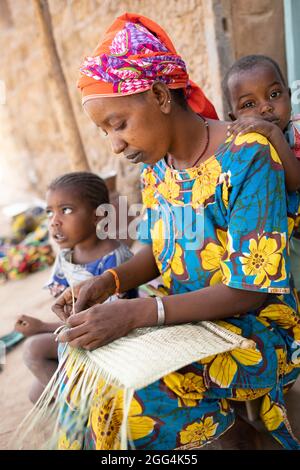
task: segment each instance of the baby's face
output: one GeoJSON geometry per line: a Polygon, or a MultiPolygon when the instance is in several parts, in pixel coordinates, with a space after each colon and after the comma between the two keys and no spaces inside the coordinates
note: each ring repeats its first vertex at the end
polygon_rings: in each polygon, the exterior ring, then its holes
{"type": "Polygon", "coordinates": [[[229,79],[228,86],[232,110],[232,118],[236,119],[240,117],[257,117],[272,122],[280,127],[281,131],[285,129],[290,119],[291,113],[291,103],[289,90],[284,84],[275,68],[271,64],[265,63],[255,66],[251,69],[233,74],[229,79]]]}

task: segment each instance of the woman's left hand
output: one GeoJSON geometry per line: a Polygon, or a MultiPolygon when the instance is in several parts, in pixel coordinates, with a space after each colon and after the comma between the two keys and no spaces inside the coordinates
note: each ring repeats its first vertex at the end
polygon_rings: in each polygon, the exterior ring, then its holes
{"type": "Polygon", "coordinates": [[[65,323],[70,329],[59,334],[58,339],[61,342],[67,342],[71,347],[78,348],[82,348],[90,351],[100,347],[128,334],[132,329],[142,326],[149,326],[146,319],[149,314],[155,318],[156,308],[152,299],[134,299],[130,300],[124,299],[95,305],[79,313],[71,315],[65,323]],[[144,302],[147,301],[147,306],[144,302]]]}

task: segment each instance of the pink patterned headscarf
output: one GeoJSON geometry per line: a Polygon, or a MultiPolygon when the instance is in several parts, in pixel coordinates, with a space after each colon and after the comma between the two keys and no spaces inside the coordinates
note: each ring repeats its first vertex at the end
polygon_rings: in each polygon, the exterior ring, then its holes
{"type": "Polygon", "coordinates": [[[155,81],[160,81],[164,83],[171,89],[183,88],[185,92],[188,103],[194,111],[215,119],[218,118],[215,110],[200,88],[189,79],[184,61],[177,53],[169,37],[161,27],[151,20],[140,15],[127,13],[116,19],[107,31],[104,38],[91,56],[86,58],[80,68],[82,76],[77,84],[82,92],[84,102],[95,97],[104,96],[121,96],[139,93],[149,90],[155,81]]]}

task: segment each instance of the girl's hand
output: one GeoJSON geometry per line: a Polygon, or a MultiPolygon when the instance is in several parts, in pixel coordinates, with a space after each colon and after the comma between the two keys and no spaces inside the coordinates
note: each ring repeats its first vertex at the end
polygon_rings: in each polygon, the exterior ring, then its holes
{"type": "Polygon", "coordinates": [[[14,328],[14,330],[19,332],[23,334],[25,336],[31,336],[33,335],[47,332],[47,330],[46,326],[44,322],[36,318],[30,316],[24,315],[22,315],[17,318],[14,328]]]}
{"type": "MultiPolygon", "coordinates": [[[[137,303],[138,298],[134,300],[117,300],[112,302],[108,302],[101,305],[97,304],[88,309],[77,314],[69,317],[66,323],[70,329],[59,334],[58,339],[61,342],[67,342],[71,347],[80,348],[91,350],[98,348],[128,334],[133,329],[137,327],[138,323],[138,319],[141,308],[139,308],[140,303],[137,303]]],[[[151,304],[153,307],[153,298],[151,304]]]]}
{"type": "Polygon", "coordinates": [[[63,321],[66,321],[73,313],[77,313],[92,306],[103,302],[115,292],[115,281],[112,275],[108,273],[103,274],[92,278],[75,285],[73,289],[75,300],[75,312],[73,312],[73,305],[72,292],[71,288],[67,288],[57,299],[55,303],[52,307],[53,312],[63,321]]]}
{"type": "Polygon", "coordinates": [[[267,121],[259,118],[248,117],[244,117],[238,119],[231,124],[227,128],[227,136],[233,135],[235,138],[239,134],[241,135],[252,132],[256,132],[261,134],[269,140],[271,140],[274,133],[280,130],[276,125],[276,121],[272,122],[267,121]]]}

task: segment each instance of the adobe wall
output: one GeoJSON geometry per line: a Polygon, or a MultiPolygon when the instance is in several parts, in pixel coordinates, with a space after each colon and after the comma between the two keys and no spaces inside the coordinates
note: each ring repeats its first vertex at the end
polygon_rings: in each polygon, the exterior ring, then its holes
{"type": "MultiPolygon", "coordinates": [[[[108,144],[82,111],[79,94],[76,88],[76,81],[78,77],[78,67],[82,58],[94,49],[104,30],[108,27],[115,17],[126,11],[137,11],[159,22],[171,36],[174,43],[188,64],[191,77],[201,84],[209,96],[213,99],[214,92],[212,82],[213,78],[209,72],[209,63],[206,46],[204,18],[205,14],[205,0],[175,0],[167,2],[160,0],[130,0],[122,1],[100,0],[49,0],[55,37],[79,126],[92,171],[102,171],[117,169],[119,173],[119,188],[121,193],[133,196],[138,187],[138,168],[124,162],[120,165],[120,158],[113,156],[108,144]]],[[[5,79],[7,91],[7,103],[5,107],[0,106],[0,111],[7,123],[6,130],[14,141],[14,149],[1,144],[0,157],[10,161],[12,170],[15,174],[22,173],[22,177],[42,194],[48,182],[57,175],[70,169],[61,138],[59,126],[51,102],[51,96],[47,84],[47,76],[32,6],[27,0],[2,0],[0,4],[1,27],[0,44],[1,79],[5,79]],[[26,154],[26,169],[21,160],[26,154]]]]}

